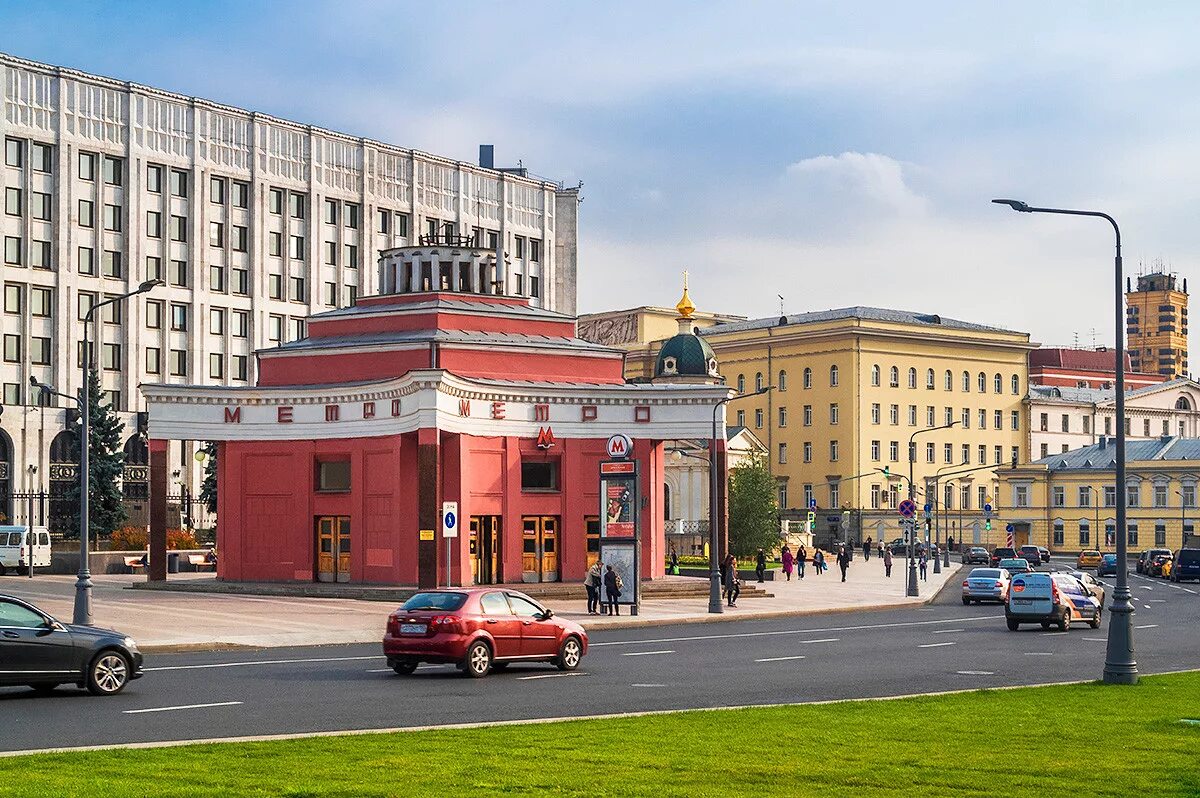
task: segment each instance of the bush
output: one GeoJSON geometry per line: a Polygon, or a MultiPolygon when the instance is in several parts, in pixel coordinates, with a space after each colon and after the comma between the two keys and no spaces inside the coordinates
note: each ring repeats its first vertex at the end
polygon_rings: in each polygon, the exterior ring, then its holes
{"type": "MultiPolygon", "coordinates": [[[[148,545],[148,529],[141,527],[126,525],[114,531],[110,538],[109,549],[116,551],[134,551],[145,550],[148,545]]],[[[192,532],[178,529],[168,529],[167,534],[167,546],[168,550],[195,549],[200,548],[192,532]]]]}

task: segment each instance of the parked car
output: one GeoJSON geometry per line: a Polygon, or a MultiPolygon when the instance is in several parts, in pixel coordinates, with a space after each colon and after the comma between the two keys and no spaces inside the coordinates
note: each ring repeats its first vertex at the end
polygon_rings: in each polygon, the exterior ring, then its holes
{"type": "Polygon", "coordinates": [[[1067,571],[1067,573],[1077,579],[1087,588],[1092,591],[1094,596],[1103,608],[1107,590],[1107,585],[1096,578],[1089,572],[1081,571],[1067,571]]]}
{"type": "Polygon", "coordinates": [[[903,538],[895,538],[886,545],[893,555],[900,554],[907,554],[908,544],[903,538]]]}
{"type": "Polygon", "coordinates": [[[1048,548],[1039,546],[1038,550],[1040,554],[1042,563],[1045,564],[1050,562],[1050,553],[1048,548]]]}
{"type": "Polygon", "coordinates": [[[1092,628],[1100,627],[1102,616],[1102,605],[1088,588],[1076,578],[1067,573],[1034,573],[1014,575],[1010,583],[1009,598],[1005,605],[1006,624],[1009,630],[1017,631],[1022,623],[1037,623],[1046,629],[1055,624],[1063,631],[1067,631],[1074,620],[1087,621],[1092,628]]]}
{"type": "Polygon", "coordinates": [[[1082,550],[1077,558],[1076,568],[1081,570],[1087,568],[1096,568],[1101,564],[1102,560],[1101,553],[1097,550],[1082,550]]]}
{"type": "Polygon", "coordinates": [[[990,565],[991,558],[989,553],[985,547],[975,546],[968,549],[964,550],[962,554],[962,562],[965,564],[973,564],[978,563],[990,565]]]}
{"type": "Polygon", "coordinates": [[[1184,548],[1176,551],[1170,573],[1170,580],[1177,583],[1183,581],[1193,579],[1200,579],[1200,549],[1194,548],[1184,548]]]}
{"type": "Polygon", "coordinates": [[[1171,551],[1166,548],[1151,548],[1140,552],[1136,566],[1136,572],[1140,574],[1148,574],[1148,566],[1150,561],[1157,555],[1170,555],[1171,551]]]}
{"type": "Polygon", "coordinates": [[[0,686],[26,685],[40,692],[48,692],[62,684],[74,684],[96,695],[113,695],[122,691],[130,681],[142,677],[143,657],[132,638],[113,630],[63,623],[29,603],[11,596],[0,594],[0,686]]]}
{"type": "Polygon", "coordinates": [[[1097,576],[1102,577],[1108,575],[1117,576],[1117,558],[1116,554],[1103,554],[1101,563],[1096,568],[1097,576]]]}
{"type": "Polygon", "coordinates": [[[21,574],[27,573],[27,565],[30,560],[30,547],[32,543],[32,563],[34,568],[47,567],[51,564],[51,542],[48,528],[36,526],[31,528],[26,526],[0,525],[0,576],[5,575],[10,568],[21,574]]]}
{"type": "Polygon", "coordinates": [[[418,592],[388,617],[383,648],[389,667],[402,676],[412,674],[420,662],[456,664],[468,677],[481,678],[514,662],[549,662],[566,671],[575,670],[587,651],[588,637],[583,627],[572,621],[560,618],[525,594],[510,589],[488,587],[453,590],[445,589],[418,592]]]}
{"type": "Polygon", "coordinates": [[[1028,561],[1035,570],[1042,562],[1040,550],[1036,545],[1022,545],[1018,551],[1017,556],[1028,561]]]}
{"type": "Polygon", "coordinates": [[[1006,558],[1001,560],[998,566],[999,568],[1007,571],[1011,576],[1020,573],[1026,573],[1035,571],[1033,567],[1025,558],[1016,557],[1014,558],[1006,558]]]}
{"type": "Polygon", "coordinates": [[[1163,576],[1163,568],[1164,564],[1172,560],[1174,556],[1169,553],[1157,554],[1150,558],[1144,567],[1144,574],[1148,576],[1163,576]]]}
{"type": "Polygon", "coordinates": [[[1010,547],[997,547],[992,551],[990,565],[993,567],[999,567],[1000,561],[1004,559],[1010,559],[1018,557],[1016,551],[1010,547]]]}
{"type": "Polygon", "coordinates": [[[1007,596],[1009,587],[1010,575],[1008,571],[998,568],[974,568],[962,583],[962,603],[966,605],[973,602],[992,601],[1003,603],[1007,596]]]}

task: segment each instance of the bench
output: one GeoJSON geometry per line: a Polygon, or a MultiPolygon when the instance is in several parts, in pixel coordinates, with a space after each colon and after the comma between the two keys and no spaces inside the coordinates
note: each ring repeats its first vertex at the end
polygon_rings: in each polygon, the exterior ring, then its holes
{"type": "Polygon", "coordinates": [[[129,568],[131,573],[137,573],[137,570],[145,567],[141,556],[128,556],[124,557],[124,565],[129,568]]]}
{"type": "Polygon", "coordinates": [[[198,555],[188,555],[189,564],[195,568],[198,572],[201,568],[211,567],[215,570],[216,564],[215,562],[211,562],[207,559],[207,555],[200,554],[198,555]]]}

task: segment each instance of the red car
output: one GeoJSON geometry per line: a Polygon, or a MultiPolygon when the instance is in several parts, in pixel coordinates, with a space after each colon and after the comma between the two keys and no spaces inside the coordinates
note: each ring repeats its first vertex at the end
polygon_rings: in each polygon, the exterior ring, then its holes
{"type": "Polygon", "coordinates": [[[469,677],[480,678],[513,662],[539,661],[552,663],[562,670],[575,670],[588,649],[586,631],[576,622],[555,617],[553,612],[518,591],[495,587],[423,591],[416,594],[388,618],[383,648],[389,666],[400,675],[412,674],[420,662],[456,664],[469,677]]]}

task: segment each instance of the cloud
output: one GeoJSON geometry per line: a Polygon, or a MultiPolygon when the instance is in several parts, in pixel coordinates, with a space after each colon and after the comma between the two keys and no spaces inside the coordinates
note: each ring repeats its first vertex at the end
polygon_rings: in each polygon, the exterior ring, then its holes
{"type": "Polygon", "coordinates": [[[805,194],[819,195],[823,201],[868,202],[880,209],[893,211],[898,214],[924,214],[927,209],[927,200],[913,191],[906,183],[902,163],[885,155],[874,153],[844,152],[837,156],[823,155],[805,159],[791,164],[786,168],[786,175],[805,194]]]}

